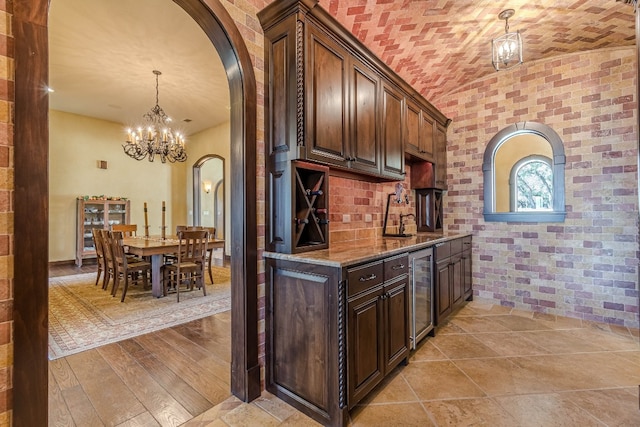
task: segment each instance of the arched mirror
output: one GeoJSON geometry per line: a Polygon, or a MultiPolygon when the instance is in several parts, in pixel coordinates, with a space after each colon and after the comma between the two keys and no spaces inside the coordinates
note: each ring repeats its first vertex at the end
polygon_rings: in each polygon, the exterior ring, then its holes
{"type": "Polygon", "coordinates": [[[497,133],[488,144],[484,154],[483,168],[484,184],[484,221],[534,222],[563,222],[566,215],[565,209],[564,174],[565,157],[563,143],[555,131],[546,125],[532,122],[522,122],[510,126],[497,133]]]}
{"type": "Polygon", "coordinates": [[[216,238],[224,240],[225,220],[225,160],[220,156],[211,154],[202,157],[193,165],[193,224],[196,225],[216,228],[216,238]]]}

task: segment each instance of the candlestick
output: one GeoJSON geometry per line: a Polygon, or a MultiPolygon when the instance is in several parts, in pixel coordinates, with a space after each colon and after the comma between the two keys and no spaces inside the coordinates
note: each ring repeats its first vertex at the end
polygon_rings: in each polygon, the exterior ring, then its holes
{"type": "Polygon", "coordinates": [[[147,206],[147,202],[144,202],[144,216],[145,226],[144,224],[145,232],[145,238],[148,238],[149,236],[148,214],[147,206]]]}
{"type": "Polygon", "coordinates": [[[165,229],[166,231],[165,222],[165,213],[166,209],[165,205],[165,201],[162,201],[162,237],[163,241],[166,237],[165,229]]]}

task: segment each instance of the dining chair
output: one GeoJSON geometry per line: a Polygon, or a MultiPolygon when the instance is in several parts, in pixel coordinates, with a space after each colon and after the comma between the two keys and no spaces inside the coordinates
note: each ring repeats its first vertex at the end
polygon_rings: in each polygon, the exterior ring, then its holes
{"type": "Polygon", "coordinates": [[[99,229],[98,231],[101,237],[104,259],[104,275],[102,289],[107,290],[111,278],[115,276],[115,272],[116,268],[114,263],[111,245],[111,231],[104,229],[99,229]]]}
{"type": "Polygon", "coordinates": [[[102,274],[106,274],[106,270],[103,243],[102,234],[100,229],[93,228],[91,229],[94,246],[96,251],[97,265],[97,273],[95,285],[97,286],[102,274]]]}
{"type": "Polygon", "coordinates": [[[115,224],[111,225],[111,231],[123,232],[123,236],[126,237],[131,237],[136,236],[137,230],[137,224],[115,224]]]}
{"type": "Polygon", "coordinates": [[[130,257],[126,252],[123,242],[124,233],[120,231],[113,231],[111,234],[111,245],[116,271],[114,275],[114,284],[112,290],[112,296],[116,296],[121,280],[124,281],[121,300],[123,303],[130,283],[137,284],[142,281],[144,289],[148,287],[148,276],[151,269],[151,264],[143,259],[135,258],[130,257]]]}
{"type": "MultiPolygon", "coordinates": [[[[208,247],[207,252],[207,266],[208,274],[212,285],[214,283],[212,273],[212,265],[213,251],[216,249],[212,246],[213,247],[208,247]]],[[[202,228],[208,231],[209,231],[209,237],[210,239],[214,239],[216,235],[216,228],[214,227],[204,227],[202,228]]]]}
{"type": "Polygon", "coordinates": [[[204,277],[204,267],[206,262],[207,246],[209,235],[208,230],[185,230],[177,232],[177,236],[179,243],[176,262],[163,265],[163,292],[166,297],[169,287],[175,287],[178,303],[180,300],[180,286],[184,285],[188,286],[189,290],[193,290],[194,284],[202,289],[206,297],[206,289],[204,277]]]}

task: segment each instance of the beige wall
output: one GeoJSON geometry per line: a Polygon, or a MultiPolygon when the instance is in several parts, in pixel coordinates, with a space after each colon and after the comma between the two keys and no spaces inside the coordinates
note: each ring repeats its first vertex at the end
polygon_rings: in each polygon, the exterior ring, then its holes
{"type": "Polygon", "coordinates": [[[500,145],[496,151],[494,156],[495,206],[495,212],[510,212],[510,187],[509,183],[511,171],[516,163],[525,157],[536,155],[540,155],[553,159],[553,154],[552,147],[548,141],[542,137],[535,134],[520,134],[509,139],[500,145]]]}
{"type": "Polygon", "coordinates": [[[230,254],[230,233],[231,215],[230,211],[231,203],[230,195],[231,191],[230,174],[231,165],[230,158],[230,122],[226,122],[218,126],[211,128],[189,137],[188,146],[188,155],[185,187],[187,210],[187,218],[186,223],[193,224],[193,165],[205,155],[215,154],[225,159],[225,226],[224,235],[226,240],[225,245],[225,253],[230,254]]]}
{"type": "Polygon", "coordinates": [[[157,160],[151,163],[146,160],[137,161],[125,155],[121,147],[124,136],[123,125],[82,116],[53,110],[49,114],[50,134],[49,197],[50,210],[49,227],[49,262],[75,259],[76,219],[76,197],[86,195],[99,195],[127,197],[131,202],[131,223],[137,223],[141,234],[144,230],[144,201],[148,206],[148,215],[151,234],[160,234],[162,200],[167,203],[166,223],[170,232],[181,218],[175,218],[175,211],[185,211],[184,176],[185,165],[179,164],[163,164],[157,160]],[[97,160],[107,161],[107,170],[97,168],[97,160]]]}

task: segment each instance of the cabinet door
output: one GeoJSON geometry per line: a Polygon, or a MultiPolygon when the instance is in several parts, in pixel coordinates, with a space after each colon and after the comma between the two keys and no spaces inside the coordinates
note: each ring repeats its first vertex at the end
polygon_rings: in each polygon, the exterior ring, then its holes
{"type": "Polygon", "coordinates": [[[383,296],[385,313],[385,371],[387,373],[407,357],[409,350],[409,342],[408,305],[409,301],[408,292],[408,277],[404,276],[403,278],[389,285],[385,285],[385,292],[383,296]]]}
{"type": "Polygon", "coordinates": [[[434,119],[415,102],[408,97],[406,100],[406,126],[405,151],[412,156],[424,160],[434,162],[434,143],[435,123],[434,119]]]}
{"type": "Polygon", "coordinates": [[[381,381],[384,375],[383,335],[384,329],[382,307],[382,285],[359,297],[354,298],[348,301],[348,331],[347,335],[349,392],[349,405],[350,409],[381,381]]]}
{"type": "Polygon", "coordinates": [[[347,108],[347,69],[348,53],[334,40],[317,28],[308,24],[309,35],[307,69],[306,111],[305,118],[308,130],[305,141],[307,158],[326,163],[342,166],[348,166],[348,154],[347,145],[348,141],[347,108]]]}
{"type": "Polygon", "coordinates": [[[420,129],[419,136],[420,146],[421,155],[427,159],[433,159],[434,151],[434,143],[435,125],[435,121],[424,111],[421,112],[420,129]]]}
{"type": "Polygon", "coordinates": [[[406,126],[405,147],[405,151],[413,155],[421,157],[420,136],[421,115],[421,111],[418,105],[410,99],[406,99],[406,126]]]}
{"type": "Polygon", "coordinates": [[[404,179],[404,154],[403,139],[404,133],[403,126],[403,111],[404,97],[397,88],[387,83],[383,83],[382,94],[382,116],[381,121],[383,129],[382,134],[383,141],[382,144],[383,151],[382,156],[382,168],[381,173],[387,177],[400,179],[404,179]]]}
{"type": "Polygon", "coordinates": [[[379,173],[380,140],[378,122],[375,117],[378,109],[380,78],[374,71],[356,58],[352,58],[349,67],[350,77],[350,118],[351,142],[349,156],[351,168],[374,173],[379,173]]]}
{"type": "MultiPolygon", "coordinates": [[[[466,300],[472,293],[472,265],[471,250],[469,246],[469,249],[465,249],[462,254],[463,285],[463,295],[466,300]]],[[[467,243],[470,245],[470,242],[467,243]]]]}
{"type": "Polygon", "coordinates": [[[463,265],[461,255],[459,254],[452,257],[450,265],[451,273],[450,272],[451,285],[453,300],[453,305],[455,306],[463,301],[464,289],[463,265]]]}
{"type": "Polygon", "coordinates": [[[450,286],[450,270],[449,265],[450,259],[447,258],[441,261],[439,260],[436,265],[436,303],[437,324],[440,325],[442,320],[451,313],[452,309],[450,286]]]}
{"type": "Polygon", "coordinates": [[[435,159],[435,183],[437,188],[446,189],[447,164],[446,143],[446,128],[438,123],[436,124],[434,153],[435,159]]]}

